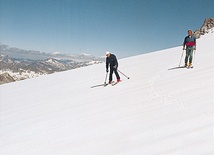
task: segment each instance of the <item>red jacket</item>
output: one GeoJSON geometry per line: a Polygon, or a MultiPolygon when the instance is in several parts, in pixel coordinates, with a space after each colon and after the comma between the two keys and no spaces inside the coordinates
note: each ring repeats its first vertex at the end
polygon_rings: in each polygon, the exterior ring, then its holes
{"type": "Polygon", "coordinates": [[[186,36],[184,40],[183,46],[186,45],[188,47],[196,46],[196,38],[193,36],[189,37],[191,36],[186,36]]]}

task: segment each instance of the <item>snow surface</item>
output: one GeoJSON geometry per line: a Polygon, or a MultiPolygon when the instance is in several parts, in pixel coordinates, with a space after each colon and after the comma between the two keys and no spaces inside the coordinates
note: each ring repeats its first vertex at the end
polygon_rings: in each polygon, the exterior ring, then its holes
{"type": "Polygon", "coordinates": [[[123,81],[115,86],[99,87],[91,88],[91,86],[104,83],[105,77],[105,65],[104,63],[40,77],[12,83],[6,84],[0,86],[0,154],[3,155],[214,155],[214,149],[214,65],[214,48],[213,44],[214,40],[214,33],[209,33],[197,40],[197,49],[194,62],[194,69],[188,69],[184,68],[176,69],[172,69],[178,66],[182,51],[182,46],[155,52],[127,58],[119,60],[119,70],[128,75],[131,79],[127,79],[120,74],[123,81]]]}

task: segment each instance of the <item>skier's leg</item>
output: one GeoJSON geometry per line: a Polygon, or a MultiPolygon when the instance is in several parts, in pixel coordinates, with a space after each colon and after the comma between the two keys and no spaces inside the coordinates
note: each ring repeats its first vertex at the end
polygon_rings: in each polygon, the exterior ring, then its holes
{"type": "Polygon", "coordinates": [[[120,80],[120,77],[117,71],[117,69],[114,69],[114,72],[116,76],[117,80],[120,80]]]}
{"type": "Polygon", "coordinates": [[[188,64],[188,60],[189,56],[188,51],[188,47],[186,47],[186,51],[185,62],[185,66],[189,65],[188,64]]]}
{"type": "Polygon", "coordinates": [[[192,48],[188,47],[187,46],[186,51],[185,64],[186,67],[188,65],[188,61],[190,56],[191,49],[192,48]]]}
{"type": "Polygon", "coordinates": [[[113,68],[110,68],[109,81],[110,83],[112,80],[113,68]]]}
{"type": "Polygon", "coordinates": [[[189,57],[190,55],[189,60],[189,65],[192,65],[193,53],[193,47],[191,47],[189,53],[189,57]]]}

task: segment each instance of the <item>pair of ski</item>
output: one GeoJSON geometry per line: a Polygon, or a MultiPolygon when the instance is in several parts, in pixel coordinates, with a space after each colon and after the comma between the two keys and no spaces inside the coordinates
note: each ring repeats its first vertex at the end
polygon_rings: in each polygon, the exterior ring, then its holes
{"type": "Polygon", "coordinates": [[[119,83],[119,82],[112,81],[110,84],[109,83],[105,83],[104,86],[104,87],[108,85],[111,85],[113,86],[119,83]]]}
{"type": "Polygon", "coordinates": [[[188,66],[187,69],[190,69],[191,68],[192,70],[193,66],[188,66]]]}
{"type": "Polygon", "coordinates": [[[176,67],[168,69],[168,70],[172,70],[182,68],[192,69],[194,67],[192,66],[179,66],[177,67],[176,67]]]}
{"type": "Polygon", "coordinates": [[[181,66],[181,68],[193,69],[192,68],[194,67],[192,66],[181,66]]]}
{"type": "Polygon", "coordinates": [[[114,82],[114,80],[111,84],[107,83],[97,85],[90,87],[93,88],[102,86],[105,87],[109,85],[115,86],[115,85],[119,83],[120,82],[114,82]]]}

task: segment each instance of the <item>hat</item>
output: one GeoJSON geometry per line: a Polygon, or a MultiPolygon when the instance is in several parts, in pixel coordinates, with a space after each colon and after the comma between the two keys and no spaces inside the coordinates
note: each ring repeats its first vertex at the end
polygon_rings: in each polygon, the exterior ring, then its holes
{"type": "Polygon", "coordinates": [[[108,52],[107,50],[106,55],[110,54],[109,50],[108,52]]]}

